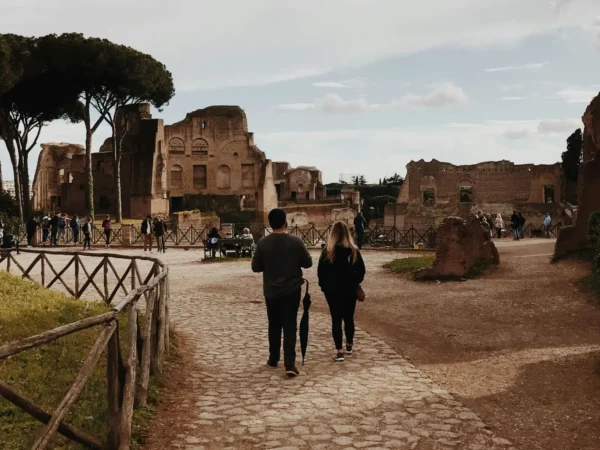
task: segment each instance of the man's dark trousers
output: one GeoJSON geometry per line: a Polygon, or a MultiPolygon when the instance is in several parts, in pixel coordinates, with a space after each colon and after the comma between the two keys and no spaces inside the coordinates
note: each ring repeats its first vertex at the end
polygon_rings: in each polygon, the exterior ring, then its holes
{"type": "Polygon", "coordinates": [[[267,312],[269,325],[269,351],[270,355],[269,362],[272,365],[278,364],[280,358],[281,344],[281,337],[282,329],[284,336],[284,358],[285,368],[288,369],[295,367],[296,354],[295,352],[297,328],[297,317],[301,296],[301,289],[298,289],[288,296],[266,299],[267,312]]]}

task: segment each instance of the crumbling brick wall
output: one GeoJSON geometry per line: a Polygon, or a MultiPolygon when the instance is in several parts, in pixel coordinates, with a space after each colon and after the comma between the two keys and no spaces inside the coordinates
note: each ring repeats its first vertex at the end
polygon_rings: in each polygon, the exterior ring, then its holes
{"type": "Polygon", "coordinates": [[[590,214],[600,210],[600,104],[600,94],[595,97],[587,108],[582,119],[584,124],[583,141],[583,152],[579,175],[578,188],[578,210],[575,224],[562,229],[555,247],[555,257],[563,257],[570,253],[583,250],[588,248],[587,230],[590,214]]]}
{"type": "Polygon", "coordinates": [[[407,175],[400,192],[395,207],[387,210],[390,217],[386,217],[386,225],[407,229],[412,226],[421,229],[439,225],[446,216],[464,216],[479,210],[494,216],[499,213],[508,221],[513,210],[522,211],[528,222],[538,226],[542,224],[545,212],[551,214],[555,222],[559,221],[560,201],[562,197],[561,169],[560,164],[546,165],[537,165],[531,164],[517,165],[509,161],[487,162],[471,165],[459,166],[435,160],[428,162],[421,160],[407,164],[407,175]],[[461,201],[460,187],[469,187],[471,194],[471,202],[461,201]],[[545,194],[545,187],[554,186],[554,194],[549,204],[550,197],[545,194]],[[425,193],[429,195],[427,202],[425,193]]]}
{"type": "Polygon", "coordinates": [[[437,231],[436,261],[431,269],[427,269],[419,273],[418,278],[425,279],[448,278],[461,278],[467,276],[474,266],[481,262],[489,264],[499,264],[499,254],[489,235],[482,227],[478,219],[474,218],[468,222],[458,217],[449,217],[443,220],[437,231]]]}

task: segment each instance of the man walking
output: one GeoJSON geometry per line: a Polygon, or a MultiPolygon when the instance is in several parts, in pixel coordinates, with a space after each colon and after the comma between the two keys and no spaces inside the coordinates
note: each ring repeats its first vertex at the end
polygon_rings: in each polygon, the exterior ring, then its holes
{"type": "Polygon", "coordinates": [[[518,230],[520,239],[524,239],[524,229],[526,221],[526,220],[520,211],[518,214],[518,230]]]}
{"type": "Polygon", "coordinates": [[[50,222],[51,230],[51,245],[56,246],[57,246],[57,239],[59,227],[59,215],[55,212],[54,215],[51,220],[50,222]]]}
{"type": "Polygon", "coordinates": [[[312,267],[312,258],[301,239],[286,233],[287,228],[286,213],[280,209],[274,209],[269,213],[268,220],[273,233],[259,241],[252,262],[252,270],[257,273],[263,273],[263,288],[267,307],[269,343],[269,359],[267,363],[270,368],[276,368],[280,359],[282,329],[284,337],[284,361],[286,373],[289,377],[299,376],[299,372],[295,365],[296,355],[295,351],[297,327],[297,315],[301,297],[301,289],[303,282],[303,276],[302,269],[312,267]]]}
{"type": "Polygon", "coordinates": [[[513,214],[511,216],[511,226],[514,236],[514,240],[518,240],[520,239],[519,228],[519,217],[516,211],[513,210],[513,214]]]}
{"type": "Polygon", "coordinates": [[[78,217],[77,215],[73,215],[70,222],[70,227],[72,231],[73,237],[73,244],[76,245],[79,243],[79,234],[80,226],[79,222],[78,217]]]}
{"type": "Polygon", "coordinates": [[[368,225],[362,213],[363,212],[359,212],[354,220],[354,227],[357,238],[357,245],[359,249],[362,249],[365,229],[368,225]]]}
{"type": "Polygon", "coordinates": [[[141,230],[143,237],[144,253],[148,250],[151,254],[152,250],[152,242],[153,238],[152,231],[152,219],[149,214],[143,222],[142,221],[141,230]]]}

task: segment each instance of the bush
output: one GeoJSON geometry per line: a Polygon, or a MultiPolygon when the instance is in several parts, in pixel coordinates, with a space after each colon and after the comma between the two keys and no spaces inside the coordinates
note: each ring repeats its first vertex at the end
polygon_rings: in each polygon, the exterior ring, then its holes
{"type": "Polygon", "coordinates": [[[596,211],[590,215],[588,226],[588,238],[590,242],[592,248],[594,252],[593,265],[593,277],[597,278],[600,282],[600,211],[596,211]]]}

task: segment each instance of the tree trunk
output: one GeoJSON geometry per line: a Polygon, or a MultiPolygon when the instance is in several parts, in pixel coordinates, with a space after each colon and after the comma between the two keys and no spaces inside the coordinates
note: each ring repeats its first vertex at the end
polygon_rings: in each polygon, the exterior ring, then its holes
{"type": "Polygon", "coordinates": [[[89,110],[88,112],[88,116],[85,121],[86,129],[86,154],[85,171],[87,179],[87,183],[85,188],[86,202],[86,206],[89,212],[89,215],[93,218],[95,213],[94,200],[93,175],[92,164],[92,138],[93,134],[89,119],[89,110]]]}
{"type": "Polygon", "coordinates": [[[22,193],[23,213],[25,220],[30,220],[32,210],[31,205],[31,198],[29,186],[28,160],[28,154],[24,154],[22,158],[22,170],[20,174],[20,179],[22,187],[22,193]]]}
{"type": "Polygon", "coordinates": [[[13,140],[9,138],[4,141],[8,150],[13,168],[13,173],[15,189],[15,197],[19,212],[19,216],[23,222],[24,220],[24,214],[22,198],[21,191],[21,183],[19,173],[19,163],[17,158],[16,151],[13,140]]]}
{"type": "Polygon", "coordinates": [[[121,182],[121,170],[120,145],[120,139],[117,138],[116,132],[116,127],[113,120],[112,129],[112,135],[113,157],[113,162],[115,174],[116,188],[116,221],[120,223],[122,222],[122,205],[121,182]]]}

